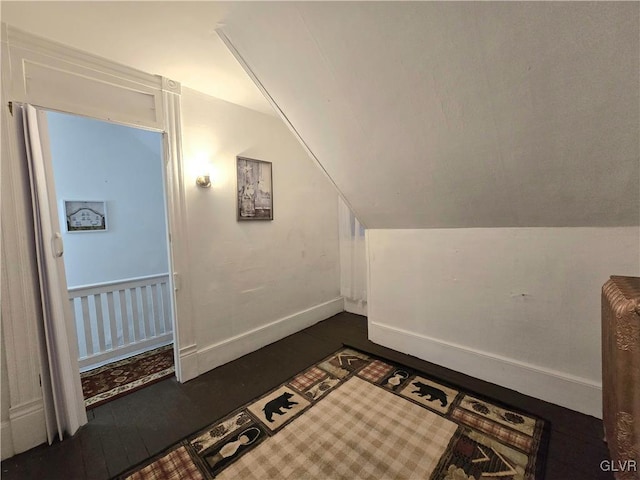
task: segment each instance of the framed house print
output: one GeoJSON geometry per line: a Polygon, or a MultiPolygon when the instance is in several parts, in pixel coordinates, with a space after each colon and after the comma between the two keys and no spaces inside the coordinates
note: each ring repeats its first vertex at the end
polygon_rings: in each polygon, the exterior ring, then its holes
{"type": "Polygon", "coordinates": [[[273,199],[272,176],[272,163],[260,160],[253,159],[237,156],[237,221],[252,220],[273,220],[273,199]]]}
{"type": "Polygon", "coordinates": [[[65,200],[63,203],[63,210],[65,215],[67,232],[107,231],[106,201],[69,201],[65,200]]]}

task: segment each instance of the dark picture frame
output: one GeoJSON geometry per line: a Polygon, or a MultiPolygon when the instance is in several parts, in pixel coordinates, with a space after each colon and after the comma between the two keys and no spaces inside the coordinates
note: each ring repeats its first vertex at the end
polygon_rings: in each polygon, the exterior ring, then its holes
{"type": "Polygon", "coordinates": [[[237,199],[237,207],[236,209],[238,221],[256,220],[273,220],[273,190],[272,163],[265,161],[240,156],[236,156],[236,161],[237,183],[236,193],[237,199]]]}

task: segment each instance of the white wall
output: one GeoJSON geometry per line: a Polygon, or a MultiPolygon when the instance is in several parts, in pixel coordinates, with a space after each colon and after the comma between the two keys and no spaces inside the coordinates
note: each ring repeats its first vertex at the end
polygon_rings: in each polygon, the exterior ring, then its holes
{"type": "Polygon", "coordinates": [[[340,291],[337,207],[337,194],[329,182],[280,120],[188,89],[183,89],[182,106],[188,234],[192,267],[186,273],[191,290],[199,373],[296,331],[342,310],[340,291]],[[235,167],[237,155],[273,162],[274,221],[237,222],[236,218],[235,167]],[[195,179],[208,164],[213,183],[209,190],[195,186],[195,179]]]}
{"type": "Polygon", "coordinates": [[[370,338],[375,342],[512,389],[595,416],[601,416],[600,288],[610,275],[640,275],[640,229],[636,227],[610,228],[545,228],[368,230],[368,245],[370,285],[369,304],[370,338]]]}
{"type": "MultiPolygon", "coordinates": [[[[14,88],[2,91],[3,103],[16,99],[54,108],[166,129],[172,156],[168,174],[171,193],[172,254],[177,270],[176,309],[178,313],[176,335],[183,381],[343,310],[343,299],[339,295],[339,267],[337,221],[337,195],[320,169],[312,162],[285,126],[278,119],[187,90],[184,94],[184,128],[177,128],[179,84],[62,47],[12,30],[7,33],[3,27],[3,54],[11,50],[11,69],[2,63],[3,84],[14,88]],[[238,153],[274,162],[275,221],[236,223],[233,171],[238,153]],[[201,153],[211,159],[222,174],[211,190],[200,190],[194,185],[201,153]],[[186,174],[183,179],[179,150],[184,150],[186,174]],[[37,97],[27,86],[35,83],[41,87],[37,97]],[[29,72],[22,68],[25,64],[45,66],[29,72]],[[48,74],[58,75],[58,81],[51,83],[48,74]],[[13,72],[15,81],[6,81],[13,72]],[[10,32],[9,46],[4,40],[10,32]],[[97,91],[104,96],[87,94],[97,91]]],[[[43,442],[46,437],[41,390],[38,381],[38,343],[34,340],[39,311],[28,176],[16,120],[12,121],[7,109],[2,109],[2,274],[12,282],[2,281],[2,321],[8,378],[10,435],[16,454],[43,442]]]]}
{"type": "Polygon", "coordinates": [[[165,206],[163,190],[162,134],[68,114],[48,112],[47,118],[61,227],[65,249],[64,259],[68,286],[72,287],[164,273],[168,273],[165,206]],[[107,232],[66,232],[62,200],[105,200],[107,204],[107,232]]]}

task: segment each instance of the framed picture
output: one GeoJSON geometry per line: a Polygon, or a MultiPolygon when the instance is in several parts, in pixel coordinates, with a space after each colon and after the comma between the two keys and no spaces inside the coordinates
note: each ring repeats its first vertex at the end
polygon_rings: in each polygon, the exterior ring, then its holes
{"type": "Polygon", "coordinates": [[[273,220],[273,199],[272,176],[272,163],[238,156],[237,159],[237,221],[252,220],[273,220]]]}
{"type": "Polygon", "coordinates": [[[63,210],[65,215],[67,232],[84,232],[107,231],[107,214],[105,201],[73,201],[63,200],[63,210]]]}

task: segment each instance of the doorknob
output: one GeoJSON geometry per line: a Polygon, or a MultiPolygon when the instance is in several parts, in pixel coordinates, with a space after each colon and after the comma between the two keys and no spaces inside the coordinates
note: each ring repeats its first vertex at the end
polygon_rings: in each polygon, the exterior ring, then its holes
{"type": "Polygon", "coordinates": [[[64,252],[64,249],[61,235],[58,231],[53,235],[52,240],[52,247],[53,255],[56,257],[62,257],[64,252]]]}

